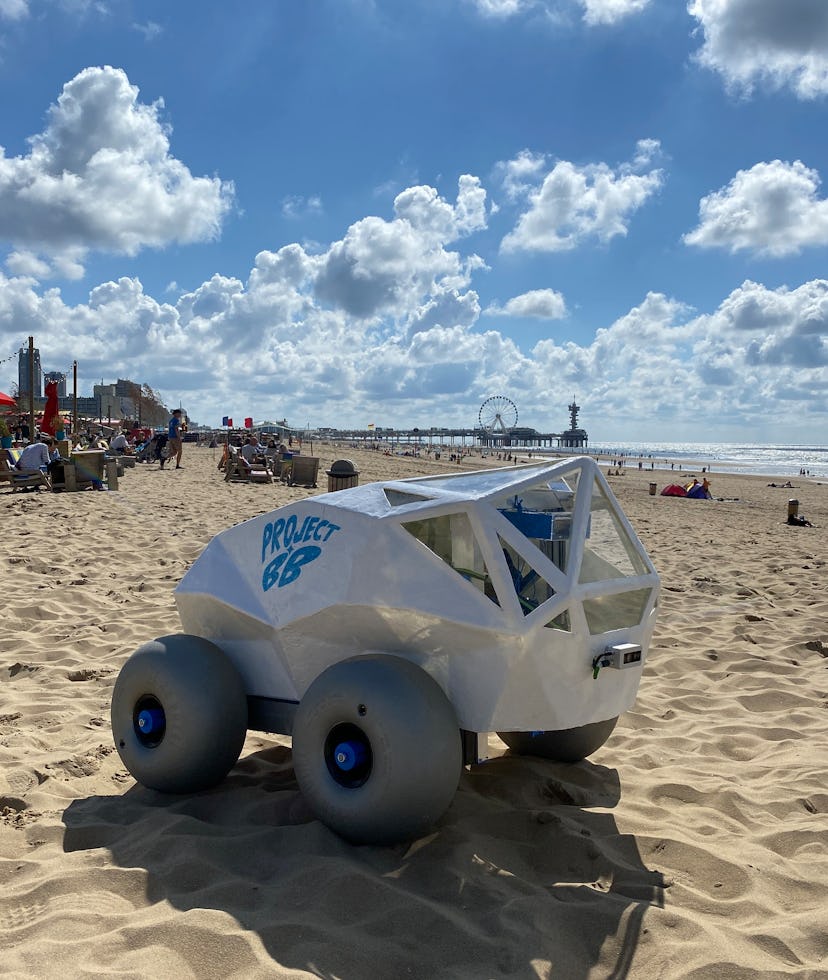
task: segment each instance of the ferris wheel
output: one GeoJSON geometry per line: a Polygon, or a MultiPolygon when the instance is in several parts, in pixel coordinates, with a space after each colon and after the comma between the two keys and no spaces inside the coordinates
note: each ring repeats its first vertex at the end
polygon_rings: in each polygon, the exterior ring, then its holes
{"type": "Polygon", "coordinates": [[[506,433],[515,428],[518,418],[518,410],[513,401],[505,396],[497,395],[487,398],[481,405],[479,412],[479,423],[481,428],[491,433],[497,432],[506,433]]]}

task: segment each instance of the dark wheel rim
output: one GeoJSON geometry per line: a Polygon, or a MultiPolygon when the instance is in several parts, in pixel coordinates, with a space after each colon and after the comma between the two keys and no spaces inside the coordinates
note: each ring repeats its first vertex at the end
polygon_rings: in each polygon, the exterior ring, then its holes
{"type": "Polygon", "coordinates": [[[334,780],[340,785],[347,788],[358,788],[366,782],[371,773],[373,758],[369,739],[359,727],[352,724],[342,724],[334,727],[327,736],[324,748],[324,757],[329,772],[334,780]]]}
{"type": "Polygon", "coordinates": [[[149,695],[145,695],[136,702],[133,712],[133,727],[138,741],[147,748],[153,748],[159,745],[164,737],[166,729],[166,717],[163,707],[156,697],[149,695]]]}

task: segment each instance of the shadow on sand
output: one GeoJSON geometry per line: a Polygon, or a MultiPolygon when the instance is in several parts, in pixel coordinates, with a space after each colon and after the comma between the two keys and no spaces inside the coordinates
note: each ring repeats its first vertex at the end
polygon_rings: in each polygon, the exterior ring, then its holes
{"type": "MultiPolygon", "coordinates": [[[[259,937],[269,957],[284,968],[348,980],[375,976],[438,977],[525,977],[549,974],[575,980],[596,971],[604,977],[625,977],[633,960],[648,907],[663,905],[663,876],[645,868],[635,838],[620,833],[610,812],[621,793],[617,771],[587,762],[569,766],[508,754],[464,773],[453,805],[433,833],[412,844],[393,847],[350,846],[310,815],[294,781],[289,748],[274,746],[243,758],[217,789],[187,797],[167,796],[136,786],[121,796],[98,796],[73,802],[64,813],[66,852],[106,848],[119,868],[146,868],[146,905],[166,902],[179,911],[219,910],[259,937]]],[[[183,915],[169,924],[182,935],[167,934],[167,943],[186,945],[192,917],[183,915]]]]}

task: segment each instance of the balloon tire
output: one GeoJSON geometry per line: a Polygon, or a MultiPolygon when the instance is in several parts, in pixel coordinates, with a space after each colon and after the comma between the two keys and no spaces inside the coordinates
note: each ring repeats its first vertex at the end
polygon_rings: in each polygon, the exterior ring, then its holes
{"type": "Polygon", "coordinates": [[[460,733],[454,709],[438,683],[419,666],[400,657],[381,654],[350,658],[326,668],[310,686],[298,706],[293,733],[293,763],[299,787],[314,814],[333,831],[353,843],[390,844],[415,838],[428,831],[448,809],[456,791],[462,767],[462,751],[460,733]],[[339,730],[358,731],[369,747],[370,773],[359,786],[344,785],[334,777],[326,750],[331,734],[339,730]]]}
{"type": "Polygon", "coordinates": [[[111,725],[116,748],[127,770],[142,786],[167,793],[191,793],[215,786],[224,778],[239,758],[247,732],[247,699],[239,673],[220,648],[202,637],[183,634],[161,636],[139,647],[124,664],[114,687],[111,708],[111,725]],[[158,745],[148,746],[137,731],[135,721],[136,706],[148,698],[155,699],[163,709],[167,726],[158,745]]]}
{"type": "Polygon", "coordinates": [[[533,755],[559,762],[572,763],[581,761],[596,751],[608,740],[618,721],[618,716],[607,720],[565,730],[533,732],[497,732],[498,736],[506,743],[513,752],[523,755],[533,755]]]}

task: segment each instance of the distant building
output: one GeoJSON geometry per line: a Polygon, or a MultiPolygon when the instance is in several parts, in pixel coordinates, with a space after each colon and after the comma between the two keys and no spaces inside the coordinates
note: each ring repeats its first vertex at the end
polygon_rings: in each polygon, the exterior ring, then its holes
{"type": "Polygon", "coordinates": [[[98,405],[98,417],[105,421],[114,420],[119,420],[123,417],[121,409],[121,399],[118,397],[115,384],[95,384],[93,387],[93,396],[96,400],[98,405]]]}
{"type": "MultiPolygon", "coordinates": [[[[25,346],[19,353],[19,365],[18,388],[20,396],[30,394],[30,374],[29,351],[25,346]]],[[[40,353],[38,348],[33,348],[34,378],[33,392],[36,397],[41,397],[43,393],[40,353]]]]}
{"type": "Polygon", "coordinates": [[[45,372],[43,376],[44,386],[44,392],[46,384],[53,381],[57,383],[58,387],[58,397],[62,398],[67,396],[66,385],[66,376],[64,373],[56,371],[49,372],[45,372]]]}
{"type": "MultiPolygon", "coordinates": [[[[98,402],[94,397],[86,396],[79,396],[77,399],[77,410],[79,418],[95,418],[99,417],[98,402]]],[[[75,405],[74,400],[72,396],[68,396],[59,398],[59,408],[62,413],[71,415],[75,405]]]]}

